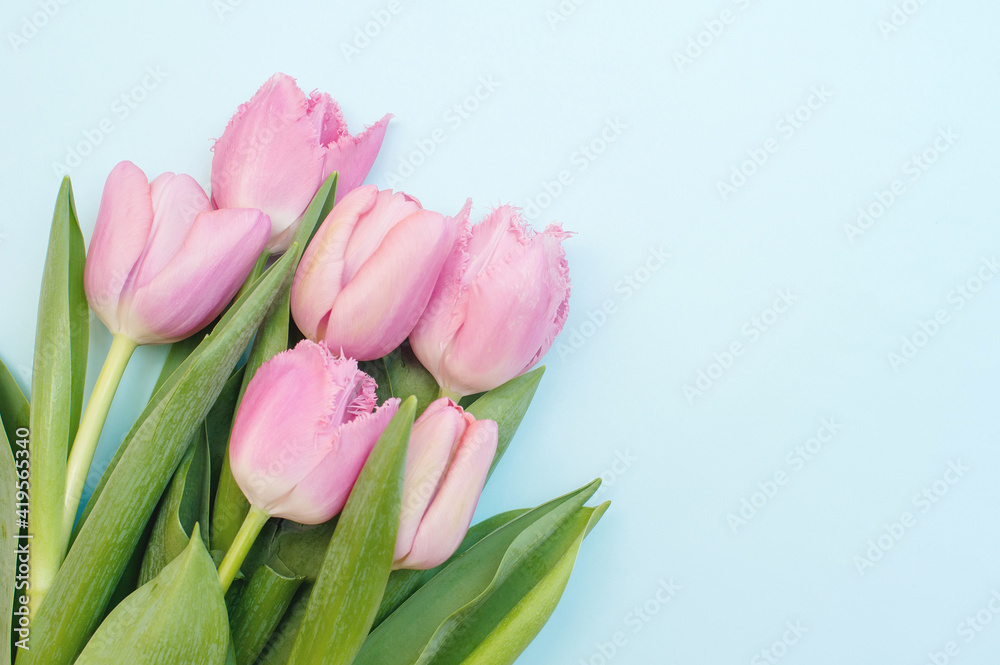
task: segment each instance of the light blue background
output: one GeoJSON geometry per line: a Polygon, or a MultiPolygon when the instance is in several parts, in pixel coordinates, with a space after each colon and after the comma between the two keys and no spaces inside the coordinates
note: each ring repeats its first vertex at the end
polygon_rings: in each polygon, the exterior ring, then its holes
{"type": "MultiPolygon", "coordinates": [[[[10,0],[0,8],[3,148],[0,157],[0,272],[5,320],[0,332],[2,358],[28,387],[36,305],[49,219],[59,179],[52,168],[107,117],[114,128],[71,172],[84,233],[90,237],[104,179],[116,161],[129,158],[151,175],[180,170],[208,184],[211,139],[219,136],[233,111],[275,70],[296,75],[305,90],[324,89],[341,101],[352,129],[396,113],[370,181],[384,187],[400,162],[441,129],[445,137],[400,186],[434,209],[451,212],[473,196],[476,220],[496,202],[536,203],[536,222],[559,221],[578,234],[566,244],[573,277],[571,313],[532,410],[481,504],[481,515],[540,502],[603,474],[612,508],[587,542],[561,606],[521,663],[754,663],[796,620],[808,630],[794,645],[774,649],[781,663],[923,663],[954,640],[959,664],[994,663],[1000,648],[1000,616],[979,632],[964,632],[962,622],[986,607],[1000,582],[997,386],[1000,280],[988,281],[970,301],[952,293],[1000,250],[997,197],[1000,5],[985,0],[906,2],[913,15],[886,34],[896,0],[806,3],[787,0],[579,1],[282,3],[246,0],[225,10],[213,2],[129,3],[68,1],[25,42],[12,45],[10,33],[28,35],[43,2],[10,0]],[[906,191],[853,243],[844,229],[896,179],[906,191]],[[888,357],[941,308],[949,319],[909,362],[895,369],[888,357]],[[859,571],[856,558],[908,511],[916,523],[874,565],[859,571]],[[788,480],[735,534],[726,519],[780,470],[788,480]],[[773,155],[725,201],[717,185],[770,139],[773,155]],[[816,433],[825,417],[844,426],[803,468],[785,456],[816,433]],[[916,181],[905,165],[948,129],[958,137],[916,181]],[[969,468],[926,512],[912,498],[944,476],[952,460],[969,468]],[[743,325],[766,313],[780,289],[797,299],[756,341],[743,325]],[[780,122],[807,101],[815,85],[833,94],[791,134],[780,122]],[[376,13],[395,9],[392,19],[357,54],[344,51],[376,13]],[[687,64],[676,60],[725,9],[729,20],[687,64]],[[710,365],[736,341],[744,350],[721,375],[710,365]],[[702,396],[685,397],[701,369],[718,377],[702,396]],[[644,272],[650,252],[662,247],[671,257],[659,270],[644,272]],[[456,125],[448,109],[462,103],[478,107],[456,125]],[[681,587],[665,605],[655,599],[663,581],[681,587]],[[625,127],[604,146],[600,136],[609,119],[625,127]],[[150,68],[165,78],[135,94],[150,68]],[[144,96],[124,118],[121,95],[144,96]],[[563,190],[549,200],[543,195],[564,170],[563,190]],[[580,147],[593,143],[602,153],[581,162],[580,147]],[[633,609],[648,603],[648,622],[637,621],[633,609]],[[609,299],[614,313],[589,322],[609,299]],[[621,280],[645,279],[638,291],[621,280]]],[[[108,458],[147,398],[164,351],[148,347],[131,364],[102,440],[101,459],[108,458]]],[[[90,382],[110,338],[96,319],[92,329],[90,382]]]]}

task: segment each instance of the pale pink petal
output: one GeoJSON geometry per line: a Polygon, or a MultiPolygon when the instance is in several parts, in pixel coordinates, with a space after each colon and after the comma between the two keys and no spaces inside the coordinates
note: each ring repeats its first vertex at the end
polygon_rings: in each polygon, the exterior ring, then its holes
{"type": "Polygon", "coordinates": [[[138,343],[166,343],[183,339],[205,326],[222,311],[238,290],[266,245],[269,223],[265,215],[253,209],[226,209],[199,214],[180,248],[158,273],[150,278],[146,284],[137,288],[128,303],[121,302],[127,313],[126,333],[138,343]]]}
{"type": "Polygon", "coordinates": [[[291,312],[296,324],[306,337],[315,341],[322,339],[319,329],[321,323],[327,316],[335,299],[342,289],[346,247],[360,217],[374,205],[378,191],[374,185],[357,189],[333,208],[306,249],[295,274],[291,292],[291,312]]]}
{"type": "Polygon", "coordinates": [[[153,220],[150,187],[144,173],[131,162],[122,161],[112,170],[106,182],[84,268],[84,284],[88,302],[98,316],[113,333],[119,332],[118,306],[121,293],[145,247],[153,220]]]}
{"type": "Polygon", "coordinates": [[[343,134],[327,146],[322,173],[325,180],[334,170],[339,173],[338,178],[337,201],[363,183],[374,163],[382,144],[387,126],[393,114],[388,114],[356,137],[343,134]]]}
{"type": "Polygon", "coordinates": [[[410,550],[398,567],[418,569],[431,569],[443,563],[457,550],[470,525],[496,451],[498,440],[498,426],[493,420],[479,420],[471,424],[466,430],[442,482],[429,506],[424,514],[410,550]]]}
{"type": "Polygon", "coordinates": [[[331,348],[342,348],[345,354],[364,360],[370,360],[384,356],[407,338],[426,307],[441,268],[449,254],[455,238],[455,221],[430,211],[419,211],[396,225],[384,238],[375,252],[337,296],[330,311],[324,330],[319,330],[331,348]]]}
{"type": "Polygon", "coordinates": [[[291,239],[286,232],[299,219],[322,182],[324,154],[316,124],[307,115],[308,101],[291,77],[277,73],[263,85],[249,102],[241,106],[214,147],[212,170],[212,198],[220,208],[251,207],[260,209],[271,218],[271,250],[277,252],[288,247],[275,247],[279,235],[285,242],[291,239]]]}
{"type": "Polygon", "coordinates": [[[314,91],[310,95],[308,102],[307,113],[316,129],[320,144],[324,147],[341,137],[349,134],[339,104],[327,94],[314,91]]]}
{"type": "Polygon", "coordinates": [[[361,218],[352,233],[345,252],[345,266],[342,282],[346,284],[351,281],[363,263],[371,257],[382,242],[389,230],[404,219],[422,209],[418,201],[402,192],[394,193],[391,189],[379,191],[375,203],[361,218]]]}
{"type": "Polygon", "coordinates": [[[541,243],[534,243],[509,257],[509,263],[492,265],[469,286],[464,323],[450,343],[442,360],[451,389],[465,395],[491,389],[520,374],[530,360],[536,356],[553,323],[547,317],[553,308],[553,302],[562,302],[563,293],[555,291],[550,279],[545,251],[541,243]]]}
{"type": "Polygon", "coordinates": [[[334,380],[337,362],[323,346],[304,341],[291,350],[278,354],[261,366],[248,386],[235,417],[229,451],[232,472],[241,489],[252,504],[266,510],[279,501],[333,449],[332,437],[339,423],[330,423],[329,416],[341,388],[334,380]]]}
{"type": "Polygon", "coordinates": [[[476,421],[448,398],[440,398],[430,404],[413,425],[407,453],[400,523],[394,557],[397,561],[405,556],[410,550],[424,514],[434,497],[456,449],[468,425],[476,421]]]}
{"type": "Polygon", "coordinates": [[[318,524],[330,519],[342,510],[355,483],[376,442],[398,409],[399,400],[394,398],[387,401],[372,413],[359,415],[339,428],[331,449],[295,487],[292,491],[270,506],[268,513],[276,517],[281,517],[305,524],[318,524]]]}
{"type": "Polygon", "coordinates": [[[489,264],[507,261],[508,257],[528,243],[529,237],[517,209],[509,205],[503,205],[494,210],[483,221],[472,228],[468,249],[470,257],[468,266],[463,276],[463,284],[470,284],[489,264]]]}
{"type": "Polygon", "coordinates": [[[469,198],[455,219],[457,226],[457,237],[451,252],[442,269],[429,302],[410,336],[411,345],[420,362],[437,380],[439,385],[447,386],[441,362],[448,344],[462,324],[465,316],[464,302],[467,297],[467,289],[463,284],[463,278],[469,263],[468,245],[471,238],[469,219],[472,202],[469,198]]]}
{"type": "Polygon", "coordinates": [[[150,186],[154,213],[152,229],[143,254],[139,261],[134,281],[134,288],[142,287],[158,274],[179,250],[190,232],[198,214],[212,209],[208,198],[198,183],[190,176],[183,174],[164,173],[154,179],[150,186]]]}

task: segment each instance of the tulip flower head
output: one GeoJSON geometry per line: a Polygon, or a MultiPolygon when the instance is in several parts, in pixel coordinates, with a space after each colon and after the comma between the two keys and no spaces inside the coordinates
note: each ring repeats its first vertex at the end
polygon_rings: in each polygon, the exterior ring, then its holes
{"type": "Polygon", "coordinates": [[[403,193],[367,185],[353,191],[334,207],[305,252],[294,279],[291,295],[291,313],[306,337],[315,341],[324,340],[331,349],[341,349],[347,356],[363,360],[380,358],[399,346],[410,333],[426,307],[443,266],[451,254],[459,228],[467,223],[468,207],[454,219],[422,208],[418,200],[403,193]]]}
{"type": "Polygon", "coordinates": [[[270,216],[272,227],[268,246],[272,253],[282,252],[288,248],[303,213],[320,186],[333,171],[338,171],[337,200],[363,183],[379,152],[391,114],[387,115],[355,137],[349,133],[339,106],[328,94],[315,91],[306,97],[291,77],[279,73],[271,77],[246,104],[241,105],[214,147],[211,181],[213,202],[218,208],[241,207],[259,208],[270,216]]]}
{"type": "Polygon", "coordinates": [[[251,504],[269,515],[307,524],[317,524],[329,520],[342,509],[374,445],[399,406],[399,399],[390,399],[376,409],[375,380],[359,370],[356,360],[332,356],[325,345],[304,340],[292,349],[276,355],[260,367],[249,384],[235,417],[230,443],[230,461],[233,477],[251,504]]]}
{"type": "Polygon", "coordinates": [[[493,420],[477,420],[448,398],[444,397],[433,402],[415,422],[411,433],[407,455],[400,523],[394,557],[394,568],[429,569],[438,566],[454,554],[468,530],[498,445],[498,425],[493,420]]]}
{"type": "Polygon", "coordinates": [[[570,235],[555,223],[540,233],[534,233],[522,221],[516,208],[504,205],[491,212],[484,221],[472,228],[470,237],[456,244],[455,252],[443,270],[427,308],[409,338],[416,357],[449,394],[467,395],[492,389],[530,369],[548,350],[567,319],[570,282],[562,241],[570,235]]]}
{"type": "Polygon", "coordinates": [[[126,336],[138,344],[170,343],[185,338],[212,322],[234,296],[266,245],[270,224],[266,215],[255,209],[214,210],[203,190],[191,176],[165,173],[150,182],[138,167],[126,160],[115,167],[107,179],[85,265],[84,284],[89,304],[112,333],[126,336]]]}

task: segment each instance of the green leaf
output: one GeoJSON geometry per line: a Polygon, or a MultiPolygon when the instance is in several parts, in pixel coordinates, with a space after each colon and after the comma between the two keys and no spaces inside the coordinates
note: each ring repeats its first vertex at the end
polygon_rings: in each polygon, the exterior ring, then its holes
{"type": "Polygon", "coordinates": [[[144,554],[139,581],[139,587],[157,576],[163,568],[184,551],[188,544],[195,525],[208,523],[209,501],[208,487],[210,478],[208,451],[204,428],[198,428],[193,445],[189,446],[161,502],[150,539],[144,554]]]}
{"type": "MultiPolygon", "coordinates": [[[[249,509],[249,504],[234,479],[230,468],[227,450],[223,460],[215,499],[211,527],[213,546],[223,551],[227,551],[235,538],[249,509]]],[[[290,319],[289,310],[291,284],[281,294],[275,307],[262,324],[254,342],[246,367],[237,404],[259,367],[273,356],[287,349],[290,319]]],[[[303,251],[312,237],[324,211],[330,208],[335,197],[338,175],[334,171],[317,191],[302,217],[293,239],[303,251]]]]}
{"type": "Polygon", "coordinates": [[[498,514],[472,526],[454,554],[446,562],[435,568],[428,570],[395,570],[390,576],[374,625],[377,626],[419,588],[454,560],[495,530],[528,512],[527,508],[498,514]]]}
{"type": "Polygon", "coordinates": [[[274,631],[261,651],[255,665],[289,665],[291,654],[299,629],[304,618],[311,595],[312,585],[307,582],[302,584],[299,590],[275,631],[274,631]]]}
{"type": "Polygon", "coordinates": [[[14,441],[24,438],[17,435],[18,429],[29,427],[29,407],[28,402],[16,381],[2,361],[0,361],[0,418],[3,422],[6,437],[14,451],[14,441]]]}
{"type": "Polygon", "coordinates": [[[130,665],[173,665],[184,663],[203,665],[225,665],[229,641],[229,627],[223,595],[214,563],[195,528],[189,543],[181,555],[163,569],[160,575],[125,599],[105,620],[76,661],[76,665],[105,665],[109,663],[124,662],[130,665]]]}
{"type": "Polygon", "coordinates": [[[417,400],[412,397],[404,401],[376,444],[353,489],[342,513],[312,594],[290,658],[297,665],[349,665],[364,641],[374,620],[392,566],[400,515],[403,479],[408,442],[417,400]]]}
{"type": "Polygon", "coordinates": [[[475,636],[478,640],[486,636],[482,631],[490,629],[489,621],[473,618],[464,623],[451,621],[451,616],[467,607],[483,608],[490,620],[497,605],[486,602],[496,598],[504,599],[511,608],[524,593],[523,576],[543,576],[549,568],[553,551],[559,557],[569,546],[567,525],[599,487],[600,481],[595,481],[585,487],[545,504],[518,517],[491,533],[449,564],[408,599],[369,636],[355,661],[355,665],[411,665],[417,662],[428,648],[452,647],[449,640],[456,636],[475,636]]]}
{"type": "Polygon", "coordinates": [[[86,371],[86,359],[89,331],[89,311],[83,288],[84,242],[79,226],[69,177],[63,179],[54,212],[40,291],[33,370],[31,402],[45,407],[30,410],[32,478],[29,531],[33,538],[30,589],[31,606],[35,611],[52,584],[62,558],[62,516],[66,479],[68,450],[79,424],[86,371]]]}
{"type": "Polygon", "coordinates": [[[293,247],[230,309],[210,335],[162,385],[150,410],[145,411],[123,446],[124,450],[88,518],[83,524],[46,600],[33,623],[33,634],[42,637],[19,665],[70,665],[94,629],[158,501],[185,452],[192,435],[208,413],[258,325],[291,278],[298,248],[293,247]]]}
{"type": "Polygon", "coordinates": [[[374,378],[378,386],[379,401],[383,401],[391,397],[397,397],[403,399],[412,395],[417,397],[417,415],[423,412],[429,404],[437,398],[439,389],[435,379],[417,360],[407,340],[399,347],[380,359],[360,363],[361,369],[374,378]]]}
{"type": "MultiPolygon", "coordinates": [[[[492,631],[475,646],[472,652],[458,660],[459,654],[442,649],[433,657],[428,656],[424,662],[432,663],[459,662],[465,665],[511,665],[537,635],[554,611],[566,587],[584,538],[593,528],[610,505],[606,502],[594,508],[583,508],[577,514],[570,528],[576,536],[567,550],[551,567],[548,573],[510,610],[503,614],[492,631]]],[[[481,608],[466,611],[456,621],[483,621],[481,608]]],[[[467,651],[467,645],[460,645],[461,652],[467,651]]],[[[460,640],[452,639],[452,647],[460,640]]],[[[470,639],[469,644],[474,645],[474,640],[470,639]]]]}
{"type": "MultiPolygon", "coordinates": [[[[15,454],[12,450],[3,426],[4,422],[0,417],[0,640],[0,665],[9,665],[11,661],[11,623],[15,593],[16,551],[19,532],[19,528],[16,521],[16,499],[18,476],[15,464],[15,454]]],[[[20,456],[26,460],[27,455],[20,456]]]]}
{"type": "Polygon", "coordinates": [[[197,347],[208,333],[209,327],[189,337],[171,344],[157,380],[154,386],[153,391],[154,395],[166,381],[197,347]]]}
{"type": "Polygon", "coordinates": [[[488,392],[474,402],[466,411],[478,419],[491,419],[498,423],[499,437],[497,450],[489,472],[491,476],[511,442],[530,404],[544,373],[545,366],[541,366],[533,370],[515,378],[488,392]]]}
{"type": "Polygon", "coordinates": [[[237,665],[250,665],[254,663],[289,607],[304,578],[298,576],[277,564],[266,564],[256,569],[246,586],[231,617],[232,634],[236,649],[235,657],[237,665]]]}
{"type": "Polygon", "coordinates": [[[282,523],[272,543],[273,556],[294,573],[314,582],[319,576],[332,537],[338,523],[337,517],[329,521],[318,525],[302,525],[287,520],[282,523]]]}
{"type": "MultiPolygon", "coordinates": [[[[205,434],[207,439],[211,462],[211,487],[210,496],[214,499],[220,480],[221,471],[228,444],[229,437],[243,381],[243,371],[242,367],[228,380],[206,419],[205,424],[205,434]]],[[[213,548],[218,549],[213,541],[213,548]]]]}

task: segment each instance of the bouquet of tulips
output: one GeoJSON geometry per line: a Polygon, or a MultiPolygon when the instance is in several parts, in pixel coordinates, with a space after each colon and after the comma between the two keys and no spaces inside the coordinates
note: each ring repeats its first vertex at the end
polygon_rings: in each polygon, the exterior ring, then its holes
{"type": "Polygon", "coordinates": [[[499,206],[473,227],[468,201],[453,217],[426,209],[412,196],[363,184],[381,146],[389,115],[356,136],[349,134],[337,103],[326,94],[305,95],[290,77],[278,74],[241,106],[214,147],[210,196],[188,175],[165,173],[151,180],[132,162],[119,163],[107,178],[92,238],[85,252],[69,179],[59,190],[43,273],[30,401],[0,363],[0,555],[2,624],[11,649],[0,649],[0,662],[22,665],[159,664],[379,664],[512,663],[545,624],[564,590],[582,542],[607,508],[585,506],[598,481],[535,508],[512,510],[471,525],[480,494],[519,426],[543,373],[537,365],[566,320],[570,285],[559,225],[532,232],[512,206],[499,206]],[[136,347],[150,344],[171,344],[151,398],[106,469],[93,469],[95,450],[119,382],[136,347]],[[90,310],[113,334],[110,350],[84,407],[90,310]],[[83,506],[88,473],[101,478],[83,506]]]}

